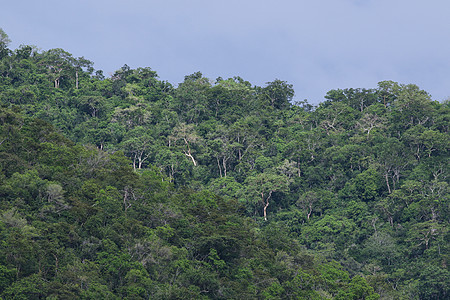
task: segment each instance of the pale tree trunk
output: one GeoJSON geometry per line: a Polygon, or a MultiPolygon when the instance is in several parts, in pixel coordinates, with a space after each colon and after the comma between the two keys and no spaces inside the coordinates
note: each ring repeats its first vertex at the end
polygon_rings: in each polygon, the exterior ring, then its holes
{"type": "Polygon", "coordinates": [[[264,216],[264,220],[267,221],[267,212],[266,212],[268,205],[269,207],[269,202],[266,202],[263,209],[264,210],[263,212],[264,216]]]}
{"type": "Polygon", "coordinates": [[[434,208],[435,207],[431,207],[431,217],[432,221],[436,221],[437,217],[437,214],[434,208]]]}
{"type": "Polygon", "coordinates": [[[309,207],[309,211],[307,215],[307,219],[309,220],[312,213],[312,204],[310,204],[309,207]]]}
{"type": "Polygon", "coordinates": [[[195,167],[196,165],[197,167],[197,163],[194,158],[190,152],[190,149],[188,152],[184,151],[184,154],[191,159],[195,167]]]}
{"type": "Polygon", "coordinates": [[[136,170],[136,162],[137,156],[138,155],[134,154],[133,161],[133,168],[135,172],[136,170]]]}
{"type": "Polygon", "coordinates": [[[171,182],[173,182],[174,178],[175,171],[174,166],[175,165],[171,164],[170,173],[171,182]]]}
{"type": "Polygon", "coordinates": [[[389,194],[391,194],[391,189],[389,183],[388,176],[387,172],[385,175],[386,184],[387,184],[389,194]]]}
{"type": "Polygon", "coordinates": [[[190,147],[188,142],[185,137],[184,140],[184,141],[188,149],[188,152],[184,151],[184,154],[191,159],[195,167],[196,165],[197,167],[197,163],[191,153],[190,147]]]}
{"type": "Polygon", "coordinates": [[[126,213],[128,209],[132,206],[132,204],[131,200],[132,200],[136,197],[135,196],[132,190],[127,186],[126,186],[123,191],[124,193],[123,202],[125,213],[126,213]],[[130,195],[133,198],[133,199],[130,199],[130,195]]]}
{"type": "Polygon", "coordinates": [[[264,217],[264,220],[267,221],[267,209],[270,203],[269,204],[269,200],[271,197],[272,191],[270,191],[268,196],[267,199],[264,199],[264,193],[261,193],[263,203],[264,203],[263,213],[264,217]]]}
{"type": "MultiPolygon", "coordinates": [[[[241,161],[242,157],[241,149],[239,147],[238,152],[238,157],[239,161],[241,161]]],[[[240,145],[240,140],[239,133],[237,137],[237,141],[240,145]]]]}
{"type": "Polygon", "coordinates": [[[224,177],[227,177],[227,167],[226,163],[228,159],[229,158],[223,157],[222,159],[224,171],[224,177]]]}
{"type": "Polygon", "coordinates": [[[55,259],[55,271],[56,275],[58,273],[59,263],[58,257],[54,254],[53,255],[55,259]]]}
{"type": "Polygon", "coordinates": [[[142,169],[143,162],[148,158],[150,154],[144,155],[144,151],[141,151],[138,156],[138,169],[142,169]]]}
{"type": "Polygon", "coordinates": [[[223,177],[222,174],[222,170],[220,164],[219,158],[217,156],[216,158],[218,167],[221,179],[223,177]]]}

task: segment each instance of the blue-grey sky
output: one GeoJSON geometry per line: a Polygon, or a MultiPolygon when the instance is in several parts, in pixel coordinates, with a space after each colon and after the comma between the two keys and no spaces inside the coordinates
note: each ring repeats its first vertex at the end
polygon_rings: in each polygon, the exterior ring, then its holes
{"type": "Polygon", "coordinates": [[[157,72],[161,80],[166,80],[175,85],[183,81],[185,75],[200,71],[208,78],[239,76],[255,85],[262,85],[277,78],[293,84],[297,100],[307,99],[312,104],[320,103],[328,90],[340,88],[376,88],[378,81],[391,80],[404,84],[413,83],[430,93],[433,99],[441,101],[450,97],[450,1],[446,0],[259,0],[230,0],[226,1],[204,0],[21,0],[8,1],[3,0],[0,9],[0,25],[12,41],[10,48],[15,49],[21,44],[36,45],[41,49],[62,48],[77,57],[83,56],[93,61],[95,68],[110,74],[127,63],[131,68],[150,67],[157,72]]]}

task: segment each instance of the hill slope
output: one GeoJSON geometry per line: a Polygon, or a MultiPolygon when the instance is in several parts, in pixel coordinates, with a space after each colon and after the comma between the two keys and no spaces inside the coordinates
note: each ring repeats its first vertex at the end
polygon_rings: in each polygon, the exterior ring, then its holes
{"type": "Polygon", "coordinates": [[[448,139],[449,105],[431,100],[427,93],[412,84],[404,85],[389,81],[380,82],[377,89],[347,89],[329,91],[325,101],[315,108],[306,102],[291,104],[295,92],[290,84],[277,79],[263,87],[254,86],[239,77],[212,81],[197,73],[188,76],[176,87],[160,80],[151,68],[130,69],[126,64],[110,78],[104,78],[101,71],[94,72],[91,62],[60,49],[40,52],[27,45],[13,51],[3,45],[0,58],[1,133],[0,138],[1,195],[0,232],[3,241],[0,251],[0,289],[4,298],[56,297],[113,298],[278,298],[389,299],[396,298],[441,299],[448,296],[449,276],[447,265],[449,238],[448,139]]]}

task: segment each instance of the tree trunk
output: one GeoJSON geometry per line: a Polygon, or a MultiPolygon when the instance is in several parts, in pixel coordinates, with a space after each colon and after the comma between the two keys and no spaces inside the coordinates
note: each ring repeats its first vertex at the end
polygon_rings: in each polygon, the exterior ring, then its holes
{"type": "Polygon", "coordinates": [[[55,273],[57,274],[58,272],[59,262],[58,258],[54,253],[53,255],[55,259],[55,273]]]}
{"type": "Polygon", "coordinates": [[[197,164],[194,158],[191,154],[189,150],[189,152],[184,151],[184,154],[191,159],[195,167],[196,165],[197,167],[197,164]]]}
{"type": "Polygon", "coordinates": [[[175,165],[171,164],[170,175],[171,181],[172,183],[174,179],[175,169],[174,171],[174,166],[175,165]]]}
{"type": "Polygon", "coordinates": [[[136,170],[136,153],[133,158],[133,168],[135,172],[136,170]]]}
{"type": "Polygon", "coordinates": [[[388,189],[389,194],[391,194],[391,190],[388,179],[388,175],[386,172],[385,176],[386,182],[388,189]]]}
{"type": "Polygon", "coordinates": [[[224,171],[224,177],[227,177],[227,169],[226,164],[227,158],[226,160],[224,156],[222,159],[224,171]]]}
{"type": "Polygon", "coordinates": [[[266,212],[268,205],[269,207],[269,202],[267,201],[264,206],[263,211],[264,216],[264,220],[267,221],[267,210],[266,212]]]}
{"type": "Polygon", "coordinates": [[[192,162],[193,162],[194,166],[197,166],[197,164],[193,156],[192,156],[189,144],[186,138],[183,138],[188,150],[186,151],[188,152],[184,151],[184,153],[187,157],[191,158],[192,162]]]}
{"type": "Polygon", "coordinates": [[[261,193],[262,199],[262,200],[264,204],[263,212],[264,220],[267,221],[267,209],[270,203],[269,202],[270,197],[271,199],[271,195],[273,191],[271,191],[270,190],[268,198],[264,200],[264,193],[261,193]]]}
{"type": "Polygon", "coordinates": [[[216,159],[219,171],[220,176],[222,179],[222,170],[220,164],[219,158],[217,156],[216,159]]]}
{"type": "Polygon", "coordinates": [[[312,213],[312,207],[310,204],[309,209],[309,211],[307,215],[307,219],[309,220],[312,213]]]}

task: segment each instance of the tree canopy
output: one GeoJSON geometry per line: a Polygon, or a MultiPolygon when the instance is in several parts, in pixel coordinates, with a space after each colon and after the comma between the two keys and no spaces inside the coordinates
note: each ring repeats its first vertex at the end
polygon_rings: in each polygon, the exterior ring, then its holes
{"type": "Polygon", "coordinates": [[[436,102],[416,85],[382,81],[376,89],[348,88],[328,91],[323,102],[316,107],[305,101],[294,103],[294,86],[278,78],[260,88],[239,77],[211,80],[199,72],[185,76],[184,81],[176,86],[160,79],[155,71],[147,67],[133,69],[125,65],[108,78],[85,57],[76,58],[64,49],[37,50],[34,46],[21,45],[18,49],[8,49],[10,41],[4,30],[0,30],[0,297],[6,299],[342,299],[445,299],[449,297],[450,276],[448,268],[450,238],[449,229],[449,132],[450,106],[448,101],[436,102]]]}

